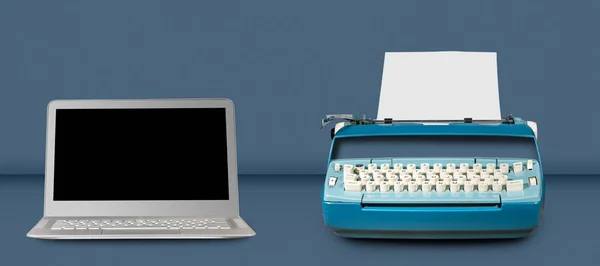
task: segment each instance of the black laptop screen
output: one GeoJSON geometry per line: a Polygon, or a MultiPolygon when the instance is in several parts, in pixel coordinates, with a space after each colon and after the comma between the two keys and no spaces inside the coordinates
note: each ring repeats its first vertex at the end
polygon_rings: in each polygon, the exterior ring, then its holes
{"type": "Polygon", "coordinates": [[[187,108],[184,109],[56,109],[55,140],[54,189],[53,197],[55,201],[152,201],[229,200],[226,124],[226,110],[222,108],[187,108]]]}

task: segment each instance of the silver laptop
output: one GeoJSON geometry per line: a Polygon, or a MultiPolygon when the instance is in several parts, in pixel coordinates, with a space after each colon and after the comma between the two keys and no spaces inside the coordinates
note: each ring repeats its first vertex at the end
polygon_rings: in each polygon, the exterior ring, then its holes
{"type": "Polygon", "coordinates": [[[254,236],[255,233],[239,215],[238,190],[234,105],[229,99],[159,99],[155,100],[55,100],[48,105],[44,208],[44,216],[26,236],[34,238],[61,239],[214,238],[237,238],[254,236]]]}

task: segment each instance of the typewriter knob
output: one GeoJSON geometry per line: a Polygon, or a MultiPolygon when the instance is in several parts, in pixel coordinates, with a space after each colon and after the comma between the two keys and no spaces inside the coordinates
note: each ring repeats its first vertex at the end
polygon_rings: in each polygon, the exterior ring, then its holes
{"type": "Polygon", "coordinates": [[[336,124],[334,128],[332,128],[331,133],[331,138],[333,139],[335,135],[339,130],[345,126],[345,122],[340,122],[336,124]]]}
{"type": "Polygon", "coordinates": [[[533,131],[536,138],[536,139],[538,138],[537,127],[537,123],[532,121],[528,121],[526,122],[527,124],[532,130],[533,131]]]}

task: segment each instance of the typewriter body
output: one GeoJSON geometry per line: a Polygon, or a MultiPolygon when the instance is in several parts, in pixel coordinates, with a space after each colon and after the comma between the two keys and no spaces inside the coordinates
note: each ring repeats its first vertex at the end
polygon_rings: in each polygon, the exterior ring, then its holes
{"type": "Polygon", "coordinates": [[[322,122],[322,128],[329,122],[342,119],[331,131],[332,141],[322,198],[324,220],[337,236],[356,238],[405,238],[428,239],[493,238],[519,238],[528,236],[538,225],[543,214],[545,186],[537,140],[537,127],[536,123],[509,116],[500,120],[411,121],[377,120],[361,118],[351,115],[327,115],[322,122]]]}

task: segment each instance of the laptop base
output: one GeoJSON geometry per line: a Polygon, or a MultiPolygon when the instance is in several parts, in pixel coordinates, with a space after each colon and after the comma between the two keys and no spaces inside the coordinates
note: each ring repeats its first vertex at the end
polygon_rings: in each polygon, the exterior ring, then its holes
{"type": "MultiPolygon", "coordinates": [[[[111,219],[106,217],[100,218],[91,217],[47,218],[46,217],[41,219],[35,227],[28,232],[27,237],[41,239],[53,239],[57,240],[78,239],[83,240],[90,239],[223,239],[242,238],[254,236],[255,232],[239,217],[226,220],[233,226],[228,229],[151,229],[128,228],[112,229],[70,229],[60,230],[52,229],[53,225],[58,221],[62,219],[76,220],[111,219]]],[[[115,217],[112,219],[125,219],[120,217],[115,217]]],[[[143,217],[138,217],[135,219],[146,219],[143,217]]]]}

